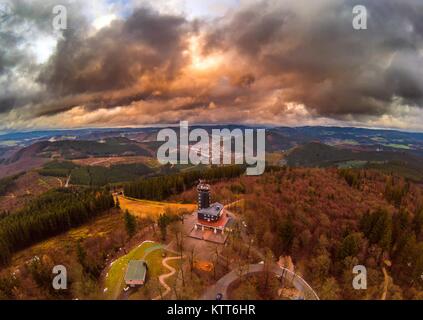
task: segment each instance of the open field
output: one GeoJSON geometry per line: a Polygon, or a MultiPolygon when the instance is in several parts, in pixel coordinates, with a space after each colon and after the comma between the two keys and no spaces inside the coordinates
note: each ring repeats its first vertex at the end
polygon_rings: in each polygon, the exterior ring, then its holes
{"type": "Polygon", "coordinates": [[[274,165],[276,166],[280,164],[282,159],[283,159],[283,153],[281,152],[269,152],[267,153],[266,154],[266,162],[270,165],[274,165]]]}
{"type": "Polygon", "coordinates": [[[409,145],[396,143],[389,143],[387,144],[383,144],[383,146],[397,149],[410,150],[411,150],[411,147],[409,145]]]}
{"type": "Polygon", "coordinates": [[[172,212],[185,211],[191,212],[193,211],[198,207],[194,204],[185,204],[173,203],[159,202],[144,200],[140,200],[119,196],[119,200],[122,210],[128,210],[132,214],[138,217],[143,218],[157,218],[161,214],[165,213],[167,209],[172,212]]]}
{"type": "Polygon", "coordinates": [[[109,167],[113,165],[121,164],[125,164],[142,163],[152,168],[156,168],[160,166],[156,159],[150,157],[142,156],[123,156],[121,157],[93,157],[82,159],[73,160],[72,162],[78,165],[85,166],[98,166],[109,167]]]}
{"type": "Polygon", "coordinates": [[[161,244],[150,241],[145,241],[127,254],[112,262],[105,278],[105,298],[110,299],[117,299],[123,292],[125,286],[124,277],[130,260],[145,260],[148,266],[147,281],[145,286],[139,288],[135,292],[131,292],[129,298],[131,299],[148,298],[156,295],[160,293],[158,289],[160,285],[158,282],[158,277],[162,274],[167,272],[162,263],[164,250],[161,244]]]}

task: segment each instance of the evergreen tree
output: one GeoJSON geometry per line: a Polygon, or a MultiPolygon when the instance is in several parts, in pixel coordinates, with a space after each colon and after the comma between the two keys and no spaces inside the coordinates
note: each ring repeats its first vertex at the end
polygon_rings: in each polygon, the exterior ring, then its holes
{"type": "Polygon", "coordinates": [[[82,245],[82,244],[80,239],[77,243],[77,250],[76,248],[78,261],[83,267],[86,265],[86,252],[82,245]]]}
{"type": "Polygon", "coordinates": [[[401,209],[398,213],[394,215],[393,220],[393,224],[392,241],[394,244],[397,243],[400,238],[404,233],[408,232],[412,232],[410,222],[410,218],[408,213],[406,209],[401,209]]]}
{"type": "Polygon", "coordinates": [[[124,217],[125,221],[125,225],[127,233],[129,237],[133,237],[134,236],[136,232],[137,224],[135,216],[131,215],[128,210],[125,210],[125,215],[124,217]]]}
{"type": "Polygon", "coordinates": [[[392,241],[392,217],[390,213],[385,209],[379,209],[372,213],[367,213],[362,216],[360,223],[360,228],[369,240],[371,244],[377,244],[383,249],[389,251],[391,247],[392,241]]]}
{"type": "Polygon", "coordinates": [[[124,194],[133,198],[160,201],[165,199],[174,194],[180,193],[189,188],[193,187],[201,179],[205,179],[208,181],[219,181],[224,179],[228,179],[240,176],[245,172],[245,166],[225,166],[221,167],[215,167],[204,170],[199,170],[180,173],[176,174],[150,178],[126,184],[124,187],[124,194]]]}
{"type": "Polygon", "coordinates": [[[158,219],[158,225],[160,229],[162,240],[165,241],[167,237],[167,227],[172,221],[172,219],[168,214],[164,213],[166,214],[161,214],[158,219]]]}
{"type": "Polygon", "coordinates": [[[291,217],[289,217],[284,221],[281,223],[279,230],[279,237],[281,244],[281,253],[284,254],[291,254],[292,247],[295,235],[294,225],[291,217]]]}
{"type": "Polygon", "coordinates": [[[409,183],[405,183],[402,179],[395,179],[395,178],[391,176],[392,177],[388,178],[386,183],[385,190],[385,197],[388,201],[394,205],[399,208],[401,206],[402,200],[408,192],[409,190],[409,183]]]}
{"type": "Polygon", "coordinates": [[[362,234],[360,233],[351,233],[344,238],[338,253],[338,259],[342,261],[343,260],[347,257],[352,257],[356,256],[359,252],[361,248],[361,242],[362,234]]]}
{"type": "Polygon", "coordinates": [[[414,230],[417,237],[420,237],[423,227],[423,206],[419,206],[419,207],[416,211],[413,221],[414,230]]]}

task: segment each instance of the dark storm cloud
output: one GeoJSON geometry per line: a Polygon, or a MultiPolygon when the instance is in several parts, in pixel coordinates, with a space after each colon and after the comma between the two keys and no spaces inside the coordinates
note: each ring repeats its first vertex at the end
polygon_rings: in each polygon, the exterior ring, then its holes
{"type": "Polygon", "coordinates": [[[259,4],[241,10],[215,28],[209,35],[206,50],[236,48],[240,55],[248,57],[255,65],[259,65],[261,76],[273,75],[286,92],[285,98],[289,101],[303,104],[320,115],[339,117],[347,115],[381,115],[389,112],[390,105],[396,97],[411,105],[423,106],[423,62],[422,51],[423,19],[423,2],[418,0],[396,1],[392,0],[382,1],[369,0],[359,2],[365,5],[369,12],[368,30],[358,32],[352,28],[352,9],[357,1],[319,1],[301,10],[295,1],[285,1],[282,5],[275,1],[264,1],[259,4]]]}
{"type": "MultiPolygon", "coordinates": [[[[11,1],[2,1],[3,6],[7,6],[7,18],[0,20],[0,114],[8,112],[14,109],[18,109],[28,104],[39,103],[49,96],[42,88],[37,88],[34,84],[42,68],[37,62],[35,54],[29,49],[35,39],[40,36],[53,34],[52,23],[52,8],[60,2],[54,0],[15,0],[11,1]]],[[[74,32],[80,28],[86,27],[84,20],[78,13],[74,2],[70,0],[65,0],[59,3],[66,6],[69,14],[73,17],[74,26],[72,25],[74,32]]]]}
{"type": "Polygon", "coordinates": [[[173,78],[184,60],[181,54],[185,46],[183,35],[188,31],[189,26],[184,18],[159,14],[148,9],[139,9],[125,21],[114,21],[110,27],[101,30],[95,36],[83,38],[76,36],[69,36],[64,41],[60,42],[56,54],[45,68],[39,79],[51,90],[62,95],[123,89],[133,85],[144,75],[159,69],[163,78],[168,79],[173,78]]]}
{"type": "Polygon", "coordinates": [[[423,107],[423,2],[419,0],[362,0],[368,11],[368,30],[357,31],[352,28],[352,9],[358,2],[350,0],[309,0],[259,1],[251,5],[244,5],[215,20],[191,21],[182,16],[165,14],[146,8],[137,8],[124,19],[114,20],[111,25],[96,32],[83,14],[85,1],[68,2],[70,28],[65,31],[50,60],[40,65],[25,45],[30,44],[32,35],[51,32],[51,8],[58,0],[41,1],[15,0],[13,19],[8,22],[8,28],[0,31],[0,113],[16,112],[28,119],[58,115],[79,106],[87,114],[100,110],[102,121],[106,116],[102,113],[119,106],[122,114],[136,114],[131,108],[143,108],[149,112],[149,121],[164,121],[168,110],[173,122],[178,117],[199,115],[198,121],[208,121],[210,114],[200,112],[210,109],[222,108],[216,115],[226,115],[232,121],[244,121],[247,114],[257,116],[251,121],[283,121],[284,114],[296,112],[287,104],[302,105],[311,116],[366,121],[388,115],[401,116],[407,106],[418,108],[423,107]],[[190,40],[194,35],[201,38],[198,44],[202,57],[196,57],[199,68],[192,67],[190,40]],[[214,55],[223,57],[224,62],[217,67],[208,69],[207,64],[213,65],[213,61],[201,65],[203,59],[214,55]],[[141,105],[146,101],[152,105],[141,105]]]}

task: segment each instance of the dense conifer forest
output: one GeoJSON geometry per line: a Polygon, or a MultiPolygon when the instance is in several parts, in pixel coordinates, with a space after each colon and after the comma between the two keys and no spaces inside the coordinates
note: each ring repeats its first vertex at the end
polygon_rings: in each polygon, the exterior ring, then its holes
{"type": "Polygon", "coordinates": [[[143,176],[151,174],[155,171],[143,163],[119,164],[109,166],[111,167],[95,166],[81,166],[69,161],[52,161],[39,170],[39,173],[44,176],[62,177],[66,177],[70,176],[70,185],[80,185],[98,187],[120,182],[131,181],[138,179],[143,176]]]}
{"type": "Polygon", "coordinates": [[[70,188],[68,189],[59,189],[48,192],[30,203],[23,209],[11,214],[5,215],[0,220],[0,264],[8,264],[13,253],[34,243],[48,238],[61,233],[84,223],[114,206],[114,199],[108,192],[90,189],[82,189],[70,188]]]}
{"type": "Polygon", "coordinates": [[[13,185],[16,180],[17,179],[25,173],[21,173],[19,174],[7,177],[0,179],[0,196],[4,196],[12,185],[13,185]]]}
{"type": "Polygon", "coordinates": [[[144,179],[131,183],[126,184],[124,188],[125,195],[129,197],[140,199],[154,200],[159,201],[167,198],[172,195],[180,193],[194,186],[201,178],[211,182],[238,177],[245,173],[245,166],[224,166],[222,167],[216,167],[203,170],[194,170],[167,176],[162,176],[144,179]]]}

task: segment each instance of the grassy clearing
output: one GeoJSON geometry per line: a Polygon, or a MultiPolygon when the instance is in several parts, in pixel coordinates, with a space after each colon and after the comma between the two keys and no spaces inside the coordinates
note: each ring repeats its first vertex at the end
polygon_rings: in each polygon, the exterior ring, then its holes
{"type": "MultiPolygon", "coordinates": [[[[131,294],[128,298],[131,300],[149,300],[157,297],[164,293],[165,289],[159,282],[159,278],[162,274],[166,274],[170,272],[170,270],[164,267],[162,263],[163,259],[163,255],[164,249],[160,250],[156,250],[147,255],[145,259],[149,267],[147,275],[147,281],[145,286],[139,288],[131,293],[131,294]]],[[[172,278],[176,277],[176,274],[166,280],[166,283],[169,284],[172,278]]],[[[175,260],[171,260],[168,264],[176,268],[176,263],[175,266],[170,264],[175,260]]],[[[173,255],[167,253],[166,257],[172,257],[173,255]]],[[[169,298],[169,296],[166,297],[169,298]]]]}
{"type": "Polygon", "coordinates": [[[272,152],[270,153],[266,153],[266,162],[270,165],[279,165],[281,161],[283,158],[283,153],[281,152],[272,152]]]}
{"type": "Polygon", "coordinates": [[[71,161],[77,165],[86,166],[97,166],[110,167],[111,165],[126,164],[142,163],[152,168],[160,168],[160,163],[154,158],[149,157],[145,156],[123,156],[119,157],[94,157],[82,159],[76,159],[71,161]]]}
{"type": "Polygon", "coordinates": [[[343,169],[357,168],[361,168],[365,166],[368,162],[369,161],[353,160],[351,161],[347,161],[337,164],[338,168],[343,169]]]}
{"type": "Polygon", "coordinates": [[[124,279],[128,264],[130,260],[145,260],[148,266],[147,283],[152,282],[152,283],[163,273],[167,272],[162,264],[162,260],[163,248],[160,244],[152,242],[143,242],[143,243],[131,251],[127,254],[112,262],[111,266],[106,276],[105,283],[105,288],[108,288],[104,295],[108,299],[117,299],[122,292],[125,286],[124,279]]]}
{"type": "Polygon", "coordinates": [[[397,149],[409,150],[412,148],[408,145],[402,144],[396,144],[392,143],[390,144],[383,144],[383,146],[397,149]]]}
{"type": "Polygon", "coordinates": [[[159,215],[164,213],[168,208],[173,212],[181,210],[185,210],[192,213],[196,208],[196,204],[185,204],[171,203],[159,202],[144,200],[139,200],[120,196],[119,200],[122,210],[128,210],[132,214],[140,218],[152,218],[156,219],[159,215]]]}

